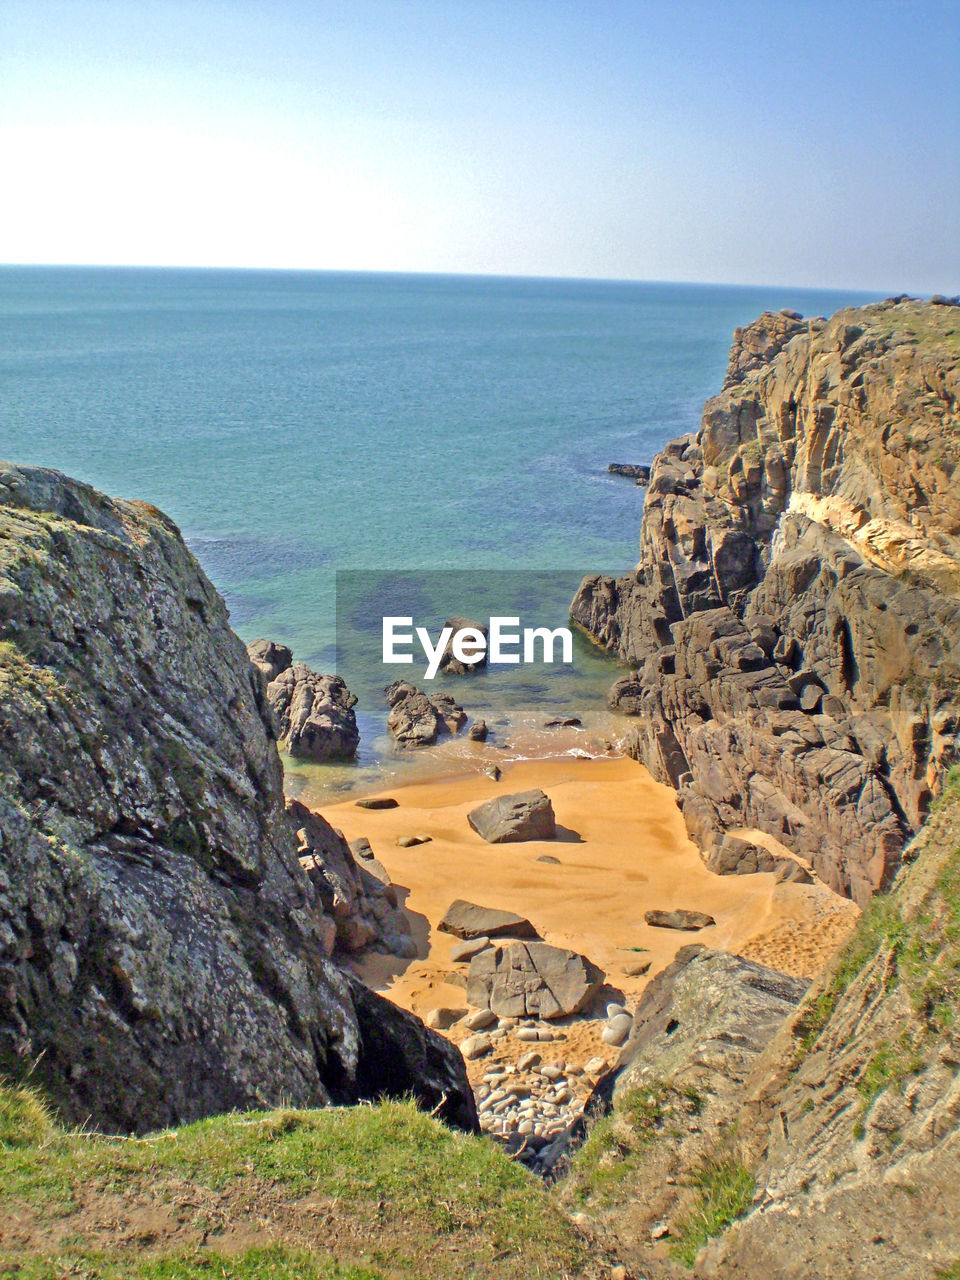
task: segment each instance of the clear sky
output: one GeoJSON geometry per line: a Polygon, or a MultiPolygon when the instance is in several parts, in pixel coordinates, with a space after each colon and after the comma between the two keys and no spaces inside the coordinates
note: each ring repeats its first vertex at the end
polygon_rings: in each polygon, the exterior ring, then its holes
{"type": "Polygon", "coordinates": [[[0,0],[0,261],[208,265],[465,272],[785,284],[924,292],[960,289],[960,0],[314,0],[0,0]]]}

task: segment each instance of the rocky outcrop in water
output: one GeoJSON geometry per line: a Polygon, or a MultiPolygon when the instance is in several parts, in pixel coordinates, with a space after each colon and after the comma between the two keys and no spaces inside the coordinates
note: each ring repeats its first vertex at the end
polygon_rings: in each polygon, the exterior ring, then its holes
{"type": "Polygon", "coordinates": [[[69,1121],[111,1130],[144,1132],[219,1111],[276,1105],[310,1106],[409,1089],[458,1124],[473,1127],[476,1114],[461,1058],[453,1047],[343,974],[327,957],[336,933],[317,889],[300,866],[295,828],[284,808],[281,768],[263,685],[228,621],[227,611],[170,520],[147,504],[113,501],[55,472],[0,464],[0,1071],[17,1078],[29,1071],[69,1121]]]}
{"type": "Polygon", "coordinates": [[[263,675],[266,682],[266,697],[276,717],[280,742],[292,757],[318,762],[354,759],[359,743],[359,734],[354,710],[357,700],[340,677],[318,674],[302,663],[294,662],[290,648],[263,640],[256,640],[249,645],[247,651],[253,664],[263,675]]]}
{"type": "Polygon", "coordinates": [[[387,728],[399,746],[413,748],[433,745],[439,736],[449,733],[458,733],[467,720],[467,716],[451,695],[440,693],[428,695],[407,681],[396,681],[385,689],[385,696],[390,708],[387,720],[387,728]]]}
{"type": "Polygon", "coordinates": [[[575,622],[636,670],[613,687],[611,702],[636,721],[632,749],[656,776],[676,787],[688,829],[716,870],[737,870],[723,833],[758,828],[813,866],[824,882],[863,903],[895,873],[905,841],[918,829],[957,752],[960,675],[960,502],[954,476],[960,440],[960,309],[904,300],[838,312],[831,320],[804,320],[792,312],[765,315],[735,336],[723,391],[706,404],[699,433],[671,442],[654,463],[643,513],[640,562],[635,572],[620,579],[586,578],[571,608],[575,622]]]}

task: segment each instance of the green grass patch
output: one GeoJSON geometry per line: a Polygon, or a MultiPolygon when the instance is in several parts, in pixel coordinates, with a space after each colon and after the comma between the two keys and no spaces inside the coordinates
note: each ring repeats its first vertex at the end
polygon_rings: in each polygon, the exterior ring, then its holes
{"type": "MultiPolygon", "coordinates": [[[[445,1276],[444,1239],[470,1262],[473,1277],[577,1274],[587,1257],[579,1236],[554,1203],[545,1186],[486,1139],[453,1132],[409,1102],[386,1101],[377,1105],[312,1111],[286,1110],[220,1116],[134,1141],[68,1132],[52,1123],[42,1103],[29,1090],[0,1086],[0,1214],[26,1207],[59,1237],[90,1219],[91,1197],[121,1195],[127,1203],[168,1201],[189,1185],[230,1198],[246,1193],[255,1198],[264,1186],[285,1206],[307,1197],[335,1205],[337,1221],[354,1223],[347,1256],[329,1259],[348,1268],[372,1263],[385,1266],[387,1274],[424,1280],[445,1276]],[[421,1259],[421,1242],[429,1239],[438,1256],[428,1264],[421,1259]],[[492,1266],[497,1255],[510,1259],[492,1266]]],[[[310,1254],[277,1256],[276,1269],[226,1271],[231,1276],[375,1276],[376,1272],[332,1270],[310,1254]]],[[[36,1268],[36,1277],[62,1274],[40,1244],[18,1263],[36,1268]]],[[[110,1255],[118,1276],[166,1277],[165,1270],[132,1270],[127,1257],[110,1255]]],[[[205,1249],[194,1270],[171,1270],[170,1276],[214,1275],[205,1249]]],[[[325,1255],[322,1221],[317,1227],[321,1261],[325,1255]]],[[[21,1269],[18,1280],[35,1276],[33,1271],[21,1269]]],[[[114,1275],[110,1269],[89,1274],[114,1275]]],[[[87,1266],[79,1252],[77,1266],[87,1266]]]]}
{"type": "Polygon", "coordinates": [[[611,1113],[595,1123],[573,1160],[568,1185],[574,1198],[583,1203],[595,1197],[608,1204],[622,1195],[625,1186],[634,1183],[647,1151],[674,1112],[673,1089],[661,1082],[656,1082],[626,1094],[611,1113]]]}
{"type": "Polygon", "coordinates": [[[692,1206],[675,1225],[675,1240],[671,1247],[671,1256],[691,1268],[699,1251],[709,1238],[720,1234],[749,1208],[755,1189],[755,1179],[735,1153],[722,1153],[705,1158],[689,1175],[688,1182],[695,1190],[695,1198],[692,1206]]]}
{"type": "Polygon", "coordinates": [[[268,1246],[229,1256],[210,1250],[179,1252],[156,1258],[114,1260],[103,1254],[67,1257],[63,1255],[34,1259],[7,1269],[0,1262],[0,1280],[62,1280],[66,1274],[74,1280],[384,1280],[383,1272],[355,1266],[342,1267],[334,1260],[309,1251],[288,1249],[281,1246],[268,1246]]]}

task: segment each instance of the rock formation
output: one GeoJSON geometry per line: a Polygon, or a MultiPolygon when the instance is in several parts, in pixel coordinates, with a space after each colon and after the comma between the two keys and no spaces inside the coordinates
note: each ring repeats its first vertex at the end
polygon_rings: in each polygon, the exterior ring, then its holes
{"type": "Polygon", "coordinates": [[[302,663],[294,663],[290,648],[264,640],[256,640],[247,647],[252,664],[263,674],[266,683],[266,697],[277,718],[279,739],[291,756],[316,762],[353,759],[359,744],[359,734],[354,710],[357,700],[340,677],[318,674],[302,663]]]}
{"type": "Polygon", "coordinates": [[[447,674],[472,674],[486,667],[488,662],[488,655],[486,646],[489,636],[489,629],[487,624],[474,621],[462,617],[457,616],[446,619],[444,628],[451,628],[454,633],[467,629],[471,629],[483,637],[484,646],[477,656],[464,661],[458,658],[453,650],[451,637],[444,649],[439,662],[439,670],[447,674]]]}
{"type": "Polygon", "coordinates": [[[0,1070],[14,1078],[29,1071],[68,1121],[113,1130],[143,1132],[220,1111],[275,1105],[310,1106],[410,1090],[458,1124],[473,1127],[476,1114],[462,1061],[452,1046],[342,973],[327,957],[336,932],[316,888],[300,866],[294,826],[284,808],[281,768],[262,682],[229,624],[225,607],[167,517],[145,504],[113,501],[55,472],[0,463],[0,1070]]]}
{"type": "Polygon", "coordinates": [[[409,924],[389,875],[367,844],[368,856],[362,850],[357,857],[340,832],[331,827],[321,815],[311,811],[298,801],[288,799],[286,807],[296,830],[300,863],[317,890],[320,901],[335,930],[333,945],[348,953],[357,953],[368,949],[412,959],[417,952],[409,924]]]}
{"type": "Polygon", "coordinates": [[[698,946],[686,947],[645,989],[618,1064],[598,1085],[591,1106],[599,1111],[612,1101],[609,1126],[630,1163],[616,1195],[615,1155],[599,1185],[576,1171],[569,1193],[612,1234],[631,1270],[657,1280],[682,1274],[662,1254],[684,1239],[685,1224],[696,1221],[698,1180],[704,1169],[724,1169],[728,1189],[736,1176],[745,1193],[728,1229],[692,1252],[692,1280],[771,1276],[792,1280],[840,1280],[897,1274],[921,1280],[947,1276],[960,1254],[960,1038],[955,1013],[960,987],[960,791],[953,782],[937,812],[907,850],[891,891],[872,902],[839,956],[805,993],[803,983],[746,960],[698,946]]]}
{"type": "Polygon", "coordinates": [[[688,829],[718,871],[738,869],[724,832],[758,828],[813,866],[826,883],[863,903],[895,874],[904,843],[919,827],[957,751],[960,659],[960,495],[953,480],[960,437],[960,309],[901,299],[807,321],[792,312],[767,314],[735,336],[723,390],[706,404],[699,433],[675,440],[655,459],[644,507],[637,571],[618,580],[597,576],[585,580],[571,608],[575,622],[635,669],[612,690],[612,704],[637,720],[632,749],[658,778],[676,787],[688,829]]]}
{"type": "Polygon", "coordinates": [[[464,711],[449,694],[434,693],[429,696],[418,688],[405,681],[396,681],[386,688],[385,695],[390,708],[387,721],[389,731],[400,746],[413,748],[433,745],[442,733],[458,733],[468,719],[464,711]]]}

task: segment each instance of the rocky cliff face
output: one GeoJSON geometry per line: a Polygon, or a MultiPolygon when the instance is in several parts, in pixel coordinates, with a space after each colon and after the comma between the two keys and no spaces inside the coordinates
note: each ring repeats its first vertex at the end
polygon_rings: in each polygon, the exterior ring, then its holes
{"type": "Polygon", "coordinates": [[[0,1069],[18,1077],[31,1069],[70,1121],[139,1132],[223,1110],[275,1104],[312,1105],[411,1090],[466,1127],[475,1125],[473,1102],[459,1053],[411,1017],[362,989],[329,961],[336,929],[299,862],[295,825],[284,809],[281,769],[260,679],[228,623],[226,609],[167,517],[143,504],[113,501],[57,473],[0,464],[0,1069]]]}
{"type": "Polygon", "coordinates": [[[612,703],[635,719],[634,750],[655,776],[676,786],[688,828],[717,870],[733,871],[723,833],[756,827],[808,861],[828,884],[863,903],[895,874],[904,843],[915,833],[957,752],[960,667],[960,500],[954,475],[960,452],[960,308],[901,299],[807,321],[789,312],[765,315],[735,336],[723,390],[706,404],[699,433],[673,441],[654,462],[643,513],[640,563],[628,577],[585,579],[572,608],[574,620],[636,670],[612,690],[612,703]]]}

